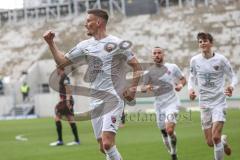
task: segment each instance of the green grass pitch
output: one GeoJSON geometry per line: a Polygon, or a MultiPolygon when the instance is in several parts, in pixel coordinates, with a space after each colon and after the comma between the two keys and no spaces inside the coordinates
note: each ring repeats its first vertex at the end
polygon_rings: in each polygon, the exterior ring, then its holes
{"type": "MultiPolygon", "coordinates": [[[[90,122],[78,122],[78,128],[81,141],[81,146],[74,146],[50,147],[49,143],[56,140],[56,133],[53,119],[49,118],[40,118],[42,119],[20,120],[0,121],[0,160],[104,160],[103,155],[98,150],[98,146],[95,140],[90,122]],[[29,141],[19,141],[15,139],[16,135],[24,135],[29,141]]],[[[169,160],[170,158],[162,142],[159,131],[154,120],[150,120],[149,116],[143,115],[140,118],[136,115],[127,115],[127,121],[125,127],[120,129],[117,136],[117,143],[119,150],[124,158],[124,160],[169,160]]],[[[193,112],[190,114],[182,110],[181,115],[186,115],[179,119],[179,120],[176,130],[178,138],[178,150],[179,160],[213,160],[213,149],[209,147],[205,144],[203,134],[200,127],[199,116],[199,112],[193,112]]],[[[230,158],[225,155],[225,160],[240,160],[240,109],[230,109],[227,113],[227,122],[225,125],[223,133],[228,134],[228,140],[232,147],[233,152],[230,158]]],[[[67,122],[63,122],[63,136],[65,143],[74,140],[67,122]]]]}

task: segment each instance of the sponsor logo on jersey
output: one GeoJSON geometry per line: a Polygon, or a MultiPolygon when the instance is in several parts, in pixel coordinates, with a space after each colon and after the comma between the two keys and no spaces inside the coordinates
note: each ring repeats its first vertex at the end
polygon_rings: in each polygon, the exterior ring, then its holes
{"type": "Polygon", "coordinates": [[[110,126],[112,127],[114,131],[117,131],[116,126],[115,127],[112,123],[110,126]]]}
{"type": "Polygon", "coordinates": [[[111,119],[112,123],[116,123],[116,117],[115,116],[111,116],[111,119]]]}
{"type": "Polygon", "coordinates": [[[101,60],[97,59],[94,60],[94,66],[93,64],[94,69],[101,69],[103,65],[101,60]]]}
{"type": "Polygon", "coordinates": [[[91,52],[89,50],[85,48],[82,52],[82,54],[89,54],[91,52]]]}

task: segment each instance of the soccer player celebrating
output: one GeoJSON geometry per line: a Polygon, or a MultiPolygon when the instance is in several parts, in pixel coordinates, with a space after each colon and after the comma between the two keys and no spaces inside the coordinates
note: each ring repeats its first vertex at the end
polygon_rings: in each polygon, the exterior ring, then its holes
{"type": "Polygon", "coordinates": [[[96,108],[100,111],[104,110],[110,106],[112,108],[109,112],[93,117],[92,122],[94,133],[100,147],[101,152],[105,154],[107,159],[114,160],[122,160],[121,156],[115,144],[115,138],[124,106],[124,98],[129,101],[133,101],[136,93],[136,86],[138,85],[139,77],[140,76],[138,70],[142,70],[137,60],[134,55],[129,49],[125,50],[123,49],[126,44],[119,38],[111,35],[108,35],[106,31],[106,27],[108,19],[108,15],[106,11],[99,9],[93,9],[87,11],[85,26],[87,30],[87,35],[91,36],[91,38],[81,42],[74,48],[64,55],[57,47],[53,39],[55,35],[52,31],[47,31],[43,36],[48,45],[57,64],[63,66],[78,62],[83,59],[86,59],[90,68],[90,74],[89,78],[91,83],[91,96],[93,96],[90,105],[92,108],[96,108]],[[126,67],[123,62],[127,62],[133,69],[133,79],[130,86],[125,87],[122,83],[125,78],[124,71],[126,67]],[[118,58],[114,58],[117,54],[118,58]],[[106,94],[100,94],[102,93],[108,93],[106,94]],[[102,98],[98,98],[99,95],[102,98]]]}
{"type": "Polygon", "coordinates": [[[50,146],[60,146],[64,144],[63,142],[62,133],[62,125],[61,120],[62,116],[66,116],[67,120],[68,121],[73,133],[75,141],[67,143],[68,146],[77,145],[81,144],[80,143],[77,128],[76,124],[74,120],[73,111],[73,98],[71,94],[70,88],[67,86],[70,84],[70,80],[68,76],[64,73],[64,69],[62,68],[58,68],[57,70],[59,77],[60,75],[59,86],[59,92],[60,102],[56,105],[55,110],[55,115],[56,113],[55,120],[56,128],[57,130],[58,140],[55,142],[50,143],[50,146]]]}
{"type": "Polygon", "coordinates": [[[226,100],[226,96],[232,96],[233,91],[234,87],[237,83],[237,78],[228,60],[224,56],[219,53],[212,50],[213,42],[213,38],[211,34],[202,32],[197,34],[197,39],[198,43],[201,53],[191,58],[190,65],[190,70],[189,83],[188,87],[190,100],[194,100],[196,97],[196,93],[194,89],[194,85],[198,86],[199,98],[199,103],[201,114],[201,122],[203,131],[204,131],[206,143],[207,143],[209,147],[214,147],[214,156],[215,160],[223,160],[224,152],[228,155],[230,155],[231,151],[230,147],[227,143],[226,139],[226,135],[222,135],[222,130],[224,125],[226,112],[225,111],[227,107],[226,100]],[[224,77],[225,73],[232,83],[224,89],[225,81],[224,77]]]}
{"type": "Polygon", "coordinates": [[[171,154],[172,160],[178,160],[176,150],[177,137],[174,131],[177,122],[176,120],[179,109],[180,102],[174,90],[174,89],[179,92],[183,87],[186,83],[186,80],[184,76],[177,65],[169,63],[165,63],[164,58],[165,56],[164,49],[159,47],[155,47],[152,51],[153,62],[154,60],[155,64],[150,67],[146,72],[144,76],[144,84],[141,89],[142,92],[149,92],[154,94],[155,98],[155,108],[156,112],[157,124],[161,131],[163,141],[169,152],[171,154]]]}

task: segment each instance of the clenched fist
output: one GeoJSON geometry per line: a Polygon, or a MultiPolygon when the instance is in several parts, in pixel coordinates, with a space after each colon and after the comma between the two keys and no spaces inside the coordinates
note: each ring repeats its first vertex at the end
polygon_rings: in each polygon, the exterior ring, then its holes
{"type": "Polygon", "coordinates": [[[125,89],[125,91],[123,92],[123,96],[127,101],[131,101],[134,100],[137,88],[138,87],[132,87],[125,89]]]}
{"type": "Polygon", "coordinates": [[[229,86],[225,89],[225,92],[224,92],[226,96],[227,96],[231,97],[233,93],[233,89],[234,91],[233,87],[229,86]]]}
{"type": "Polygon", "coordinates": [[[51,43],[52,43],[55,36],[55,33],[53,31],[49,30],[47,31],[43,34],[44,41],[45,40],[48,44],[51,43]]]}

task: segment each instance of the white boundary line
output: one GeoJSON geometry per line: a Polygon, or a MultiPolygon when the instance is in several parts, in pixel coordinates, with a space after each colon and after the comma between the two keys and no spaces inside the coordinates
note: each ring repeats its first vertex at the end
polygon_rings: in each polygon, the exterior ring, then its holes
{"type": "Polygon", "coordinates": [[[25,138],[24,135],[18,135],[14,138],[17,140],[22,141],[28,141],[28,138],[25,138]]]}

